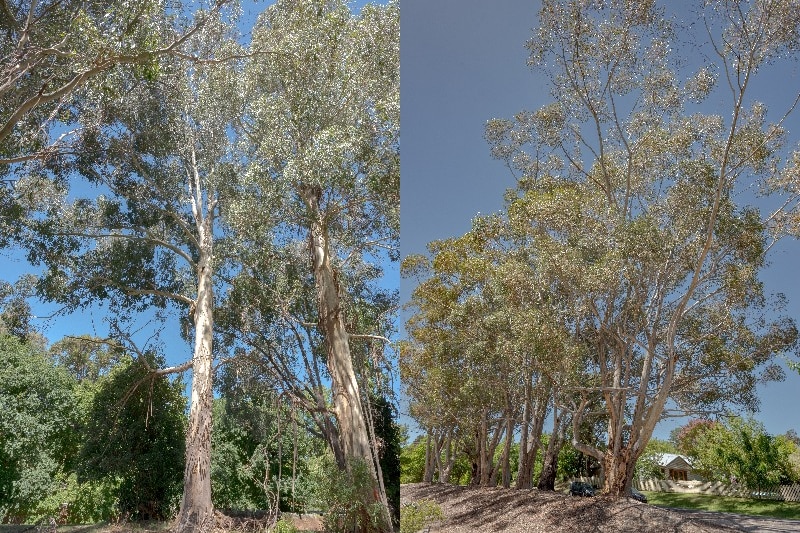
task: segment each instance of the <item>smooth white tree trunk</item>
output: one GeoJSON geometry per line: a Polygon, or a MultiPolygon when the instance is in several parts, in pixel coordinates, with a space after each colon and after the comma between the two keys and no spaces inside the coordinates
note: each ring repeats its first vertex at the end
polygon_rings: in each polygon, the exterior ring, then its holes
{"type": "Polygon", "coordinates": [[[195,335],[189,426],[187,432],[183,498],[177,520],[176,532],[183,533],[199,531],[213,524],[213,506],[211,496],[211,442],[213,386],[212,352],[213,330],[213,286],[211,262],[211,236],[209,231],[203,235],[208,242],[201,241],[202,253],[197,267],[198,281],[198,290],[194,313],[195,335]]]}

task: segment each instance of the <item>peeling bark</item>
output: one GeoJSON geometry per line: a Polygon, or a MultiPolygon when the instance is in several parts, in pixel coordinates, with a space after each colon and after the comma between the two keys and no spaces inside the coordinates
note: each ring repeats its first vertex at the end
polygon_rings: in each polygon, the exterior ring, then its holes
{"type": "MultiPolygon", "coordinates": [[[[385,501],[385,490],[379,480],[370,445],[370,440],[362,407],[360,392],[353,365],[341,302],[339,282],[331,261],[331,255],[326,225],[320,207],[321,189],[317,187],[302,185],[299,192],[309,210],[310,222],[310,242],[313,271],[316,288],[320,330],[324,338],[327,356],[327,364],[331,380],[334,410],[338,424],[341,447],[345,461],[339,468],[348,468],[350,459],[363,460],[370,468],[373,480],[372,494],[365,494],[365,498],[381,503],[385,501]]],[[[388,508],[383,504],[387,523],[390,515],[388,508]]]]}
{"type": "Polygon", "coordinates": [[[635,469],[635,462],[631,456],[630,452],[627,447],[620,449],[620,453],[616,454],[610,452],[606,454],[604,459],[605,493],[614,496],[624,496],[629,494],[635,469]]]}
{"type": "Polygon", "coordinates": [[[189,425],[186,442],[186,461],[184,477],[184,493],[177,521],[176,532],[185,533],[197,531],[213,519],[213,507],[211,497],[210,460],[212,421],[213,379],[212,360],[213,321],[213,285],[210,261],[210,242],[204,246],[205,250],[198,264],[198,293],[195,311],[195,339],[189,425]]]}

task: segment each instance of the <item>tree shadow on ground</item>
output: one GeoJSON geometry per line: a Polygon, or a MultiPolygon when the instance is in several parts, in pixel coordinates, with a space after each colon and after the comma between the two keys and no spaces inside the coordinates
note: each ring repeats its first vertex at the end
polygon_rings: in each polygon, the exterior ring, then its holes
{"type": "Polygon", "coordinates": [[[438,484],[420,484],[405,488],[405,497],[408,501],[426,499],[435,501],[441,505],[446,517],[445,521],[431,530],[446,531],[524,531],[528,530],[584,533],[613,531],[619,533],[692,533],[748,531],[773,531],[769,529],[741,529],[735,521],[708,522],[690,514],[659,508],[629,499],[613,499],[601,496],[589,498],[571,497],[564,494],[534,489],[524,490],[466,487],[438,484]]]}

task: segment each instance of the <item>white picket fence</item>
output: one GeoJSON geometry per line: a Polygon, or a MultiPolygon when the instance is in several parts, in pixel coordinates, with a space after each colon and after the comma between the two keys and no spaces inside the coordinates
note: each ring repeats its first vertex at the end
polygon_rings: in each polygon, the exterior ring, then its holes
{"type": "Polygon", "coordinates": [[[654,479],[641,480],[636,479],[633,486],[639,490],[661,492],[689,493],[764,499],[800,502],[800,484],[776,486],[766,490],[758,491],[751,491],[738,484],[734,485],[717,482],[660,480],[654,479]]]}

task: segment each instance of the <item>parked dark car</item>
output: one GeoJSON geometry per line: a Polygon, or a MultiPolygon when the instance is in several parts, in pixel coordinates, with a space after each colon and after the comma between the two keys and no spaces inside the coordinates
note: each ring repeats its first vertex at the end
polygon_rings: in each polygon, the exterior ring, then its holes
{"type": "Polygon", "coordinates": [[[631,488],[631,498],[638,501],[643,503],[647,503],[647,498],[645,495],[634,488],[631,488]]]}
{"type": "Polygon", "coordinates": [[[585,482],[573,481],[570,485],[569,490],[569,494],[573,496],[595,496],[595,488],[591,485],[585,482]]]}

